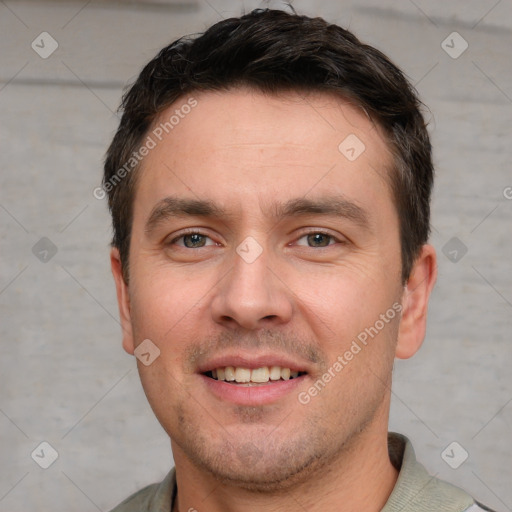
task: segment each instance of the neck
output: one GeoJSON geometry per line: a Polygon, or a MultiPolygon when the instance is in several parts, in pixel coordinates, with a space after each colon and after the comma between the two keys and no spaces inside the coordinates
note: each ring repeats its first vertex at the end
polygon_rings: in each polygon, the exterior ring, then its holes
{"type": "Polygon", "coordinates": [[[229,484],[221,483],[212,475],[194,465],[175,443],[172,443],[175,462],[178,493],[173,512],[185,512],[195,510],[207,510],[211,512],[241,512],[247,510],[247,503],[251,505],[251,512],[268,512],[278,510],[304,509],[313,512],[338,509],[342,502],[344,512],[353,512],[363,510],[370,512],[378,512],[383,508],[395,485],[398,474],[389,458],[387,442],[387,422],[376,421],[385,428],[376,429],[371,426],[353,437],[342,449],[336,458],[326,466],[316,471],[305,480],[278,493],[257,493],[229,484]]]}

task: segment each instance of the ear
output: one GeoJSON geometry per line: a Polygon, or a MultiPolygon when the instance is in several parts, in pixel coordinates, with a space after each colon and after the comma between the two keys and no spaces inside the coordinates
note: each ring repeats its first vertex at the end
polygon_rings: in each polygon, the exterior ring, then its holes
{"type": "Polygon", "coordinates": [[[402,297],[402,313],[395,356],[401,359],[407,359],[414,355],[420,348],[425,336],[428,304],[429,298],[437,277],[437,266],[435,249],[430,245],[425,244],[422,249],[413,266],[402,297]]]}
{"type": "Polygon", "coordinates": [[[121,326],[123,333],[123,347],[126,352],[133,355],[135,347],[134,345],[131,321],[130,303],[128,285],[124,280],[121,261],[119,251],[117,248],[112,248],[110,255],[112,272],[115,280],[118,304],[120,316],[121,326]]]}

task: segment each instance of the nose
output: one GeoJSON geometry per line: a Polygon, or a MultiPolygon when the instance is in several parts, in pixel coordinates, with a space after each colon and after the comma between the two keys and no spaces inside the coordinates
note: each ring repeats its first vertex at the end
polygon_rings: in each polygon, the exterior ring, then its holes
{"type": "Polygon", "coordinates": [[[249,262],[237,254],[234,255],[234,262],[232,268],[224,277],[215,289],[215,294],[212,300],[212,315],[215,322],[234,328],[242,328],[253,330],[287,323],[292,316],[293,307],[291,291],[279,276],[279,269],[277,265],[272,263],[268,250],[264,250],[255,261],[249,262]]]}

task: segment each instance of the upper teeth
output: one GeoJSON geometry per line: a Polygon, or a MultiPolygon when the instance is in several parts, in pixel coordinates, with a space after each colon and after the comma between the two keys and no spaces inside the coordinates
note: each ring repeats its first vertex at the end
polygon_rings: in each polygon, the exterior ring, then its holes
{"type": "Polygon", "coordinates": [[[279,366],[267,366],[250,370],[252,369],[240,367],[227,366],[223,368],[218,368],[212,371],[212,376],[218,380],[241,383],[246,383],[250,382],[259,383],[264,383],[270,381],[268,380],[276,381],[280,379],[286,380],[297,377],[299,373],[298,371],[291,371],[290,368],[283,368],[279,366]]]}

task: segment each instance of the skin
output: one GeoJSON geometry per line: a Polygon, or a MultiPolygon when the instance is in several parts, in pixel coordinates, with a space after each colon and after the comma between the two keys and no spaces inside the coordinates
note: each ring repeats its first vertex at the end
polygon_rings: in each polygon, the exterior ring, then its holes
{"type": "MultiPolygon", "coordinates": [[[[111,262],[117,289],[125,350],[130,353],[147,338],[160,349],[160,355],[149,367],[138,362],[142,384],[154,412],[171,439],[177,475],[178,495],[174,510],[242,511],[250,504],[251,510],[333,510],[342,502],[346,511],[379,511],[385,503],[398,477],[387,453],[387,431],[393,358],[408,358],[416,352],[424,339],[428,299],[436,278],[436,255],[430,244],[422,248],[406,285],[402,284],[398,217],[387,180],[392,161],[383,132],[360,110],[339,98],[324,93],[267,95],[248,89],[193,94],[198,103],[145,158],[137,184],[131,242],[129,286],[123,281],[118,250],[112,249],[111,262]],[[238,405],[212,394],[197,367],[217,354],[231,352],[255,355],[274,352],[288,355],[308,372],[295,389],[272,403],[253,406],[238,405]],[[307,404],[300,403],[297,393],[307,391],[350,347],[357,335],[376,322],[395,303],[404,308],[307,404]],[[313,213],[274,218],[275,206],[294,199],[324,200],[339,195],[365,211],[367,226],[341,215],[313,213]],[[149,232],[144,228],[157,202],[167,197],[213,201],[226,211],[221,217],[176,216],[163,219],[149,232]],[[363,153],[351,162],[337,148],[349,134],[354,134],[366,145],[363,153]],[[235,250],[250,235],[263,250],[256,260],[248,264],[235,250]],[[180,238],[188,228],[205,236],[180,238]],[[200,247],[185,247],[195,241],[200,247]]],[[[156,125],[185,102],[186,98],[168,108],[156,125]]]]}

